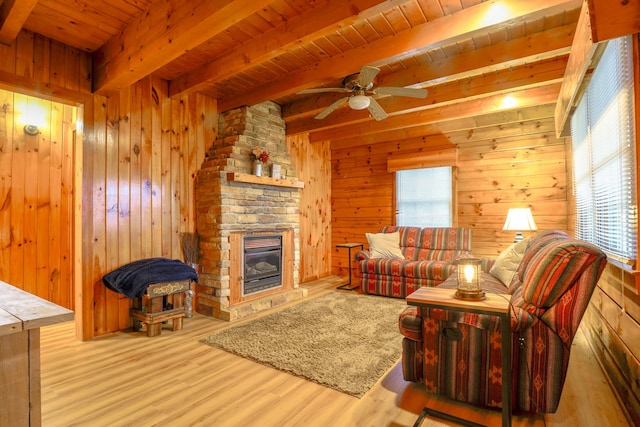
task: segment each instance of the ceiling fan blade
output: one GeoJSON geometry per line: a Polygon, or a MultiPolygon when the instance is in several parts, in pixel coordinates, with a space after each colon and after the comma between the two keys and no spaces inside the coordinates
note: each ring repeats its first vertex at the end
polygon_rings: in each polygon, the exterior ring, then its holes
{"type": "Polygon", "coordinates": [[[297,92],[297,94],[311,94],[315,93],[332,92],[349,92],[351,91],[345,88],[312,88],[310,89],[305,89],[297,92]]]}
{"type": "Polygon", "coordinates": [[[368,85],[372,83],[374,79],[380,71],[378,68],[369,66],[363,66],[358,77],[358,85],[362,88],[367,88],[368,85]]]}
{"type": "Polygon", "coordinates": [[[370,105],[369,103],[368,109],[371,114],[374,118],[375,120],[379,121],[384,119],[389,116],[388,115],[380,105],[374,98],[370,98],[370,105]]]}
{"type": "Polygon", "coordinates": [[[418,98],[426,98],[428,93],[426,89],[419,89],[399,87],[379,87],[375,89],[374,88],[373,93],[377,95],[388,95],[409,97],[418,98]]]}
{"type": "Polygon", "coordinates": [[[315,115],[315,119],[323,119],[327,116],[332,112],[344,104],[348,101],[349,97],[345,97],[336,101],[316,116],[315,115]]]}

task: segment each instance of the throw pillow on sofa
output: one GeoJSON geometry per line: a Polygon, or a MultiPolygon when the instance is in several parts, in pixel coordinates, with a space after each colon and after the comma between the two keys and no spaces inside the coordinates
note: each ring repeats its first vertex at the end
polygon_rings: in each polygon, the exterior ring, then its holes
{"type": "Polygon", "coordinates": [[[523,257],[528,244],[528,239],[524,239],[511,245],[500,254],[496,260],[489,273],[500,280],[504,284],[509,287],[523,257]]]}
{"type": "Polygon", "coordinates": [[[369,243],[370,255],[371,258],[405,258],[399,246],[399,238],[400,240],[399,232],[394,232],[392,233],[365,233],[369,243]]]}

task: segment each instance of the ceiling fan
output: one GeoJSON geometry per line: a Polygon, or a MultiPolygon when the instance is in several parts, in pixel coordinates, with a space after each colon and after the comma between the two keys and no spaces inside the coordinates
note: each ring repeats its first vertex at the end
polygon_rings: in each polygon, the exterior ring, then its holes
{"type": "Polygon", "coordinates": [[[299,91],[298,94],[304,94],[328,92],[349,92],[352,94],[338,100],[314,117],[321,120],[346,103],[354,110],[359,110],[368,109],[372,116],[377,120],[384,120],[388,115],[373,96],[378,95],[386,95],[401,96],[417,98],[426,98],[427,94],[427,89],[419,89],[399,87],[383,87],[373,88],[373,80],[381,70],[377,68],[369,66],[363,66],[360,73],[345,77],[342,83],[343,87],[339,88],[325,88],[307,89],[299,91]]]}

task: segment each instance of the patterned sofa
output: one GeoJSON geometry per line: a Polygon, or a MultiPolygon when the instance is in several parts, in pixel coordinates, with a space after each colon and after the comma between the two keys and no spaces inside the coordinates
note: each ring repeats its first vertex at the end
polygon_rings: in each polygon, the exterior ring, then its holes
{"type": "MultiPolygon", "coordinates": [[[[562,231],[547,231],[538,234],[520,244],[524,249],[519,262],[514,265],[513,277],[507,286],[489,272],[497,260],[483,260],[483,291],[511,295],[511,324],[513,344],[512,360],[513,410],[527,412],[556,412],[567,371],[572,341],[599,278],[607,262],[605,254],[595,246],[572,238],[562,231]]],[[[418,308],[411,306],[404,310],[399,319],[400,330],[403,335],[403,375],[406,380],[425,384],[427,392],[483,406],[501,407],[502,388],[500,322],[493,316],[475,315],[440,309],[418,308]]],[[[456,289],[456,274],[438,287],[456,289]]]]}
{"type": "Polygon", "coordinates": [[[368,250],[359,251],[355,256],[358,263],[361,290],[365,293],[393,297],[404,298],[409,294],[423,286],[435,286],[445,281],[455,268],[453,261],[462,255],[471,255],[471,229],[459,228],[425,228],[405,226],[384,226],[379,233],[399,233],[399,243],[401,256],[395,257],[371,257],[368,250]]]}

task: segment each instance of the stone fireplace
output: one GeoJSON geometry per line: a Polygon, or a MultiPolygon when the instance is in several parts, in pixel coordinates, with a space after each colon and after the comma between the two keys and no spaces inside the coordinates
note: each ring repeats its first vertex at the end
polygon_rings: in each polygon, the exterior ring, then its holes
{"type": "Polygon", "coordinates": [[[296,174],[291,162],[285,138],[285,127],[278,104],[267,102],[256,106],[239,108],[219,114],[219,133],[197,174],[195,189],[196,221],[202,256],[200,263],[199,282],[196,288],[196,309],[199,313],[226,320],[235,320],[304,297],[307,291],[299,287],[299,193],[302,183],[296,181],[296,174]],[[270,158],[261,176],[252,175],[250,151],[257,146],[269,152],[270,158]],[[269,177],[272,164],[280,165],[280,178],[269,177]],[[247,257],[251,265],[247,266],[247,257]]]}

